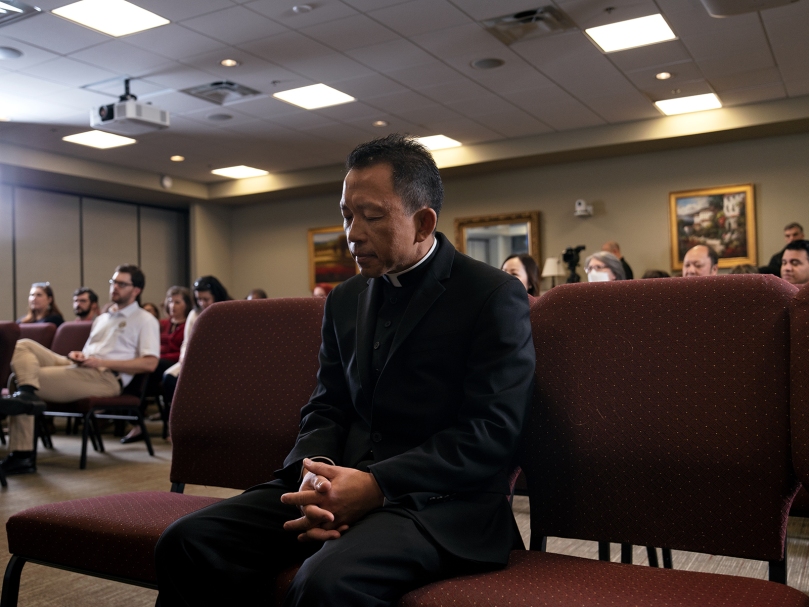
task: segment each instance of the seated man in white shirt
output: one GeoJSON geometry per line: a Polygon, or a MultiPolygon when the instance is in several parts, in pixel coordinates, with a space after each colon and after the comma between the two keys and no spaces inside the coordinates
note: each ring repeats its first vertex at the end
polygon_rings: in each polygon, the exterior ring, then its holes
{"type": "Polygon", "coordinates": [[[119,265],[110,281],[110,298],[114,305],[110,310],[95,319],[88,339],[82,351],[71,351],[67,357],[59,355],[29,339],[22,339],[17,342],[11,363],[11,367],[16,377],[17,391],[0,401],[0,414],[9,415],[9,455],[0,464],[6,475],[31,473],[36,471],[34,452],[34,418],[30,414],[34,407],[43,405],[43,401],[56,402],[69,402],[92,396],[106,397],[119,395],[135,374],[152,372],[157,366],[160,354],[160,337],[159,324],[155,317],[140,308],[138,298],[145,284],[143,272],[135,265],[119,265]]]}

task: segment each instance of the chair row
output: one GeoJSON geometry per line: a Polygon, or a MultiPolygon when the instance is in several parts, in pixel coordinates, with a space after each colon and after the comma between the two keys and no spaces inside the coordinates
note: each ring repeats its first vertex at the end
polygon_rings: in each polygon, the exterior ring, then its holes
{"type": "MultiPolygon", "coordinates": [[[[148,452],[153,456],[154,452],[141,412],[141,406],[146,394],[148,374],[140,374],[135,376],[120,396],[103,398],[89,397],[70,403],[48,403],[44,417],[64,417],[70,420],[82,420],[82,441],[79,468],[86,469],[88,439],[96,452],[105,452],[103,440],[96,424],[97,419],[118,419],[132,421],[140,425],[148,452]]],[[[31,339],[65,357],[69,352],[81,350],[89,337],[93,323],[85,321],[65,322],[58,327],[51,323],[18,324],[11,322],[0,322],[0,386],[5,387],[10,373],[10,362],[17,339],[26,338],[31,339]]],[[[43,417],[38,417],[36,435],[41,437],[44,447],[53,448],[43,417]]],[[[5,445],[5,438],[0,427],[0,442],[5,445]]]]}
{"type": "MultiPolygon", "coordinates": [[[[518,459],[528,480],[532,540],[529,551],[515,551],[504,570],[434,583],[405,595],[399,605],[418,606],[502,604],[545,606],[589,605],[781,605],[809,607],[809,597],[781,583],[748,578],[628,565],[545,553],[546,536],[650,546],[769,561],[771,579],[786,582],[786,527],[790,505],[800,485],[795,469],[809,481],[809,286],[799,290],[772,276],[750,275],[563,285],[532,302],[531,319],[537,356],[536,390],[518,459]]],[[[317,298],[216,303],[201,315],[190,343],[171,414],[173,449],[170,492],[137,492],[33,507],[9,518],[7,529],[10,553],[0,607],[16,605],[22,568],[29,561],[155,589],[154,547],[162,531],[175,520],[218,500],[182,494],[184,483],[244,489],[272,478],[296,438],[300,408],[314,388],[323,304],[317,298]]],[[[295,568],[277,578],[279,603],[295,568]]]]}

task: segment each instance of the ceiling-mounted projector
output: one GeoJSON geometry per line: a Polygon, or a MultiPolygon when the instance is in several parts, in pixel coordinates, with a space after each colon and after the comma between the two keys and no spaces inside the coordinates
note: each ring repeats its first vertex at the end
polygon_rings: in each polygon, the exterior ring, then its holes
{"type": "Polygon", "coordinates": [[[125,79],[125,93],[119,97],[119,102],[101,106],[91,110],[90,125],[95,128],[122,135],[137,135],[167,128],[170,126],[169,112],[146,103],[138,102],[136,96],[129,92],[129,79],[125,79]]]}

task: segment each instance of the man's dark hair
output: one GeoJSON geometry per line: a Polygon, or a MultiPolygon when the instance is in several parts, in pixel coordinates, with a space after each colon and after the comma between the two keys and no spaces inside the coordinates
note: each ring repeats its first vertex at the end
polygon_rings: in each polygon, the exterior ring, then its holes
{"type": "Polygon", "coordinates": [[[77,297],[82,294],[87,293],[89,297],[91,304],[95,303],[96,305],[98,302],[98,296],[93,290],[88,287],[80,287],[73,292],[73,297],[77,297]]]}
{"type": "Polygon", "coordinates": [[[800,224],[796,222],[792,222],[785,226],[784,231],[789,230],[796,228],[798,228],[801,232],[802,233],[804,232],[803,228],[800,224]]]}
{"type": "Polygon", "coordinates": [[[719,257],[717,253],[714,248],[709,245],[701,245],[707,249],[709,258],[710,258],[712,267],[718,265],[719,257]]]}
{"type": "Polygon", "coordinates": [[[357,146],[348,157],[346,163],[346,170],[367,168],[384,162],[392,167],[393,189],[403,202],[404,208],[408,215],[412,215],[422,208],[432,208],[439,216],[443,200],[443,187],[439,171],[431,155],[426,148],[412,137],[400,134],[392,134],[357,146]]]}
{"type": "Polygon", "coordinates": [[[134,287],[137,287],[143,290],[145,283],[145,276],[138,266],[131,264],[123,264],[116,267],[114,273],[129,273],[131,281],[134,287]]]}
{"type": "Polygon", "coordinates": [[[809,240],[795,240],[786,245],[785,250],[793,250],[804,251],[807,253],[807,257],[809,257],[809,240]]]}

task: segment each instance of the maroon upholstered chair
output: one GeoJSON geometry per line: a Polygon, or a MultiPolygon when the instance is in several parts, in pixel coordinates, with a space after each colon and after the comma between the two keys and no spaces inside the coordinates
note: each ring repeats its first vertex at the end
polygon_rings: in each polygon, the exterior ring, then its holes
{"type": "Polygon", "coordinates": [[[5,388],[10,374],[10,364],[16,343],[20,335],[20,327],[15,322],[9,321],[0,322],[0,387],[5,388]]]}
{"type": "Polygon", "coordinates": [[[92,326],[92,321],[82,321],[76,320],[61,324],[56,330],[50,349],[57,354],[65,356],[72,351],[81,351],[89,337],[92,326]]]}
{"type": "Polygon", "coordinates": [[[51,323],[27,323],[19,325],[20,329],[20,339],[32,339],[46,348],[50,348],[57,328],[55,324],[51,323]]]}
{"type": "Polygon", "coordinates": [[[642,567],[539,552],[536,539],[553,536],[645,545],[771,561],[771,579],[783,574],[787,513],[798,486],[791,463],[789,413],[789,303],[796,288],[775,277],[755,275],[565,285],[551,290],[531,308],[537,357],[537,390],[519,461],[527,474],[531,503],[532,550],[514,552],[505,570],[435,583],[406,595],[402,607],[497,604],[507,595],[510,605],[552,606],[591,605],[809,606],[809,597],[783,584],[741,577],[642,567]]]}
{"type": "Polygon", "coordinates": [[[273,471],[280,468],[297,435],[301,407],[306,403],[315,385],[324,299],[306,298],[223,302],[212,305],[199,318],[190,342],[171,411],[173,452],[171,474],[172,492],[139,492],[69,501],[32,508],[11,516],[6,526],[12,557],[7,568],[0,606],[5,607],[16,605],[22,567],[29,561],[156,589],[153,550],[162,531],[176,519],[218,501],[214,498],[182,495],[184,483],[244,489],[273,478],[273,471]]]}
{"type": "Polygon", "coordinates": [[[795,471],[804,485],[792,505],[791,514],[799,516],[809,516],[809,501],[805,487],[809,486],[809,346],[809,288],[809,283],[800,288],[791,303],[790,313],[791,353],[790,361],[791,397],[792,449],[795,471]]]}

